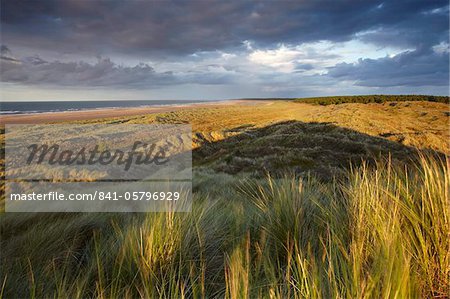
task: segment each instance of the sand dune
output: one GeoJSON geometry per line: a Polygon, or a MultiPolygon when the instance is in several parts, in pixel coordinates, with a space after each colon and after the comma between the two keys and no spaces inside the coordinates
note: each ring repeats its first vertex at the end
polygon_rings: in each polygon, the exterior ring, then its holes
{"type": "Polygon", "coordinates": [[[207,103],[169,106],[149,107],[121,108],[110,108],[90,110],[59,112],[38,113],[14,115],[5,115],[0,117],[0,124],[27,124],[36,123],[59,122],[83,120],[119,117],[167,112],[183,109],[188,109],[206,107],[221,107],[235,104],[252,105],[264,102],[262,101],[236,100],[230,100],[228,101],[224,101],[207,103]]]}

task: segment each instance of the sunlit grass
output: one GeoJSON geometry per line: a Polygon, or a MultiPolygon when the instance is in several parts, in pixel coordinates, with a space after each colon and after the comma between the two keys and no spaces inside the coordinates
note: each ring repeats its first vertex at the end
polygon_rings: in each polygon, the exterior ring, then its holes
{"type": "Polygon", "coordinates": [[[47,216],[4,214],[1,219],[2,239],[2,293],[4,297],[133,298],[191,298],[214,297],[241,298],[371,298],[444,297],[449,294],[450,256],[450,220],[448,168],[447,162],[423,156],[417,165],[400,168],[390,165],[388,161],[370,167],[366,165],[351,170],[346,179],[327,183],[320,183],[312,177],[304,179],[289,176],[279,179],[269,177],[263,180],[248,179],[244,182],[222,182],[224,177],[210,178],[208,185],[216,184],[216,190],[212,187],[200,189],[194,194],[194,205],[191,213],[159,213],[110,215],[104,214],[74,214],[47,216]]]}

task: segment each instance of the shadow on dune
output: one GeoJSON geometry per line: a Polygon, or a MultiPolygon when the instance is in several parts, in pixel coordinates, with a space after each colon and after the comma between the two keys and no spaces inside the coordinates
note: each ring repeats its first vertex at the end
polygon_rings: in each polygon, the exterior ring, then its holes
{"type": "MultiPolygon", "coordinates": [[[[379,160],[390,158],[393,164],[408,164],[414,162],[418,156],[418,149],[403,144],[334,125],[330,123],[321,123],[315,122],[307,123],[296,121],[286,121],[259,128],[253,128],[248,126],[236,128],[226,131],[235,135],[213,142],[207,140],[201,133],[197,133],[193,139],[202,145],[193,151],[193,159],[194,165],[207,167],[219,172],[224,172],[229,174],[248,173],[256,177],[263,176],[267,173],[276,176],[287,172],[302,176],[312,174],[323,180],[328,180],[345,174],[345,169],[359,165],[364,161],[370,165],[379,160]]],[[[444,153],[434,152],[434,154],[444,157],[444,153]]]]}

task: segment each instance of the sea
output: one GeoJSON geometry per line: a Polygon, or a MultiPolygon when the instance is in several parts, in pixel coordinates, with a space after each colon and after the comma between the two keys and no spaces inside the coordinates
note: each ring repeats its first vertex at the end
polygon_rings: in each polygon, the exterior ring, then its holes
{"type": "Polygon", "coordinates": [[[22,114],[37,113],[60,112],[64,112],[99,109],[112,108],[123,108],[146,107],[171,106],[176,105],[185,105],[198,104],[212,101],[200,100],[191,101],[183,100],[125,100],[123,101],[59,101],[51,102],[47,101],[19,102],[0,102],[0,115],[22,114]]]}

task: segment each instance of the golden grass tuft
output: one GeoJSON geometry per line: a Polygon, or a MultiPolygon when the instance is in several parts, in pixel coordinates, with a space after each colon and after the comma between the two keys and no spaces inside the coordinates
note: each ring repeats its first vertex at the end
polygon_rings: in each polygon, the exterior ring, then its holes
{"type": "MultiPolygon", "coordinates": [[[[17,217],[2,217],[0,224],[3,231],[12,229],[16,232],[2,237],[2,253],[15,253],[2,256],[2,293],[5,298],[13,297],[130,298],[196,298],[209,297],[246,298],[317,298],[444,297],[449,294],[450,248],[449,168],[448,162],[423,155],[416,165],[398,169],[387,161],[370,166],[365,164],[350,171],[346,180],[325,183],[317,181],[314,177],[304,178],[286,176],[281,178],[247,179],[244,183],[235,181],[235,188],[214,192],[214,198],[209,198],[210,190],[200,190],[195,194],[193,211],[189,213],[153,213],[134,215],[111,215],[107,216],[87,215],[82,217],[68,216],[64,219],[30,216],[19,223],[17,217]],[[74,235],[86,238],[73,243],[74,235]],[[83,222],[83,231],[77,231],[83,222]]],[[[219,189],[221,176],[216,183],[219,189]]]]}

